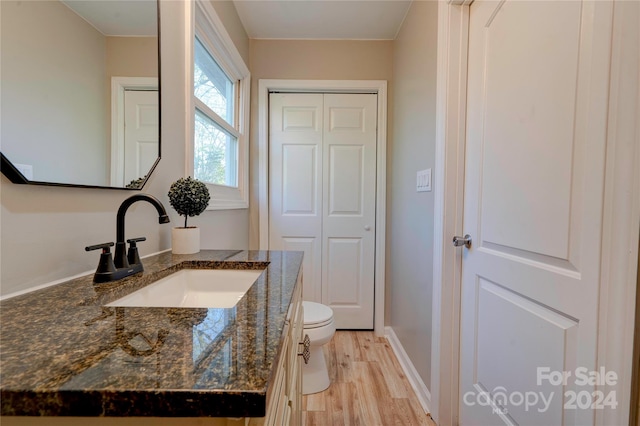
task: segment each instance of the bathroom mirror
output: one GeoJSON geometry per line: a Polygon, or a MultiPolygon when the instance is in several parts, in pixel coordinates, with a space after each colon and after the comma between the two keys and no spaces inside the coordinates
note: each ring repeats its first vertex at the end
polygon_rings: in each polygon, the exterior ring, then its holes
{"type": "Polygon", "coordinates": [[[26,1],[0,0],[0,20],[1,61],[0,66],[0,147],[3,173],[14,183],[134,189],[140,190],[160,159],[159,5],[157,0],[35,0],[26,1]]]}

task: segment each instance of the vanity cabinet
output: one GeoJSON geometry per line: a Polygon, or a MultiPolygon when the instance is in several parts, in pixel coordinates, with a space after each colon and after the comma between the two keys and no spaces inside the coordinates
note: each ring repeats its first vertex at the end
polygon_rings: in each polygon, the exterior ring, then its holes
{"type": "MultiPolygon", "coordinates": [[[[2,302],[3,346],[14,348],[3,357],[2,399],[1,425],[95,426],[302,426],[302,373],[304,342],[304,324],[302,298],[302,252],[240,252],[231,257],[226,252],[202,251],[194,256],[176,258],[167,252],[148,259],[148,267],[141,277],[131,277],[129,284],[135,287],[135,280],[155,279],[154,273],[177,267],[212,268],[223,258],[227,268],[243,269],[265,261],[266,270],[238,303],[227,325],[215,336],[222,336],[219,341],[212,341],[203,362],[195,363],[194,325],[177,316],[181,309],[156,308],[152,310],[133,307],[106,317],[102,303],[120,296],[110,295],[104,300],[87,299],[96,295],[91,276],[83,277],[44,290],[44,295],[17,297],[2,302]],[[121,312],[154,329],[166,330],[159,351],[152,354],[155,370],[135,376],[148,369],[143,354],[132,355],[109,344],[117,334],[121,312]],[[38,321],[23,322],[17,314],[26,305],[38,307],[38,321]],[[48,337],[47,350],[35,339],[22,339],[24,334],[48,337]],[[51,385],[43,391],[37,384],[47,380],[63,383],[57,388],[51,385]],[[62,366],[49,362],[53,353],[65,353],[64,359],[57,359],[62,366]],[[52,299],[65,306],[60,310],[49,309],[52,299]],[[34,368],[25,370],[23,356],[28,356],[34,368]],[[42,332],[44,323],[57,325],[46,330],[53,338],[42,332]],[[109,380],[111,390],[107,391],[102,381],[103,376],[109,380]],[[194,366],[205,366],[210,370],[194,372],[194,366]],[[77,344],[81,342],[101,342],[99,346],[77,344]],[[72,377],[57,373],[63,367],[72,377]],[[146,380],[148,374],[154,375],[155,381],[146,380]],[[96,358],[95,353],[101,350],[104,356],[96,358]],[[82,411],[83,416],[68,416],[82,411]],[[250,417],[265,413],[265,417],[250,417]]],[[[218,321],[219,309],[206,309],[201,313],[218,321]]]]}
{"type": "Polygon", "coordinates": [[[280,358],[274,374],[275,378],[267,400],[266,417],[252,418],[147,418],[142,417],[132,418],[119,418],[55,417],[1,417],[2,426],[34,426],[38,425],[59,426],[87,425],[89,421],[96,425],[103,426],[170,426],[175,425],[188,426],[302,426],[302,369],[303,357],[298,355],[303,349],[303,328],[302,285],[300,276],[289,309],[283,332],[284,339],[280,358]]]}
{"type": "Polygon", "coordinates": [[[299,355],[303,349],[303,331],[304,322],[302,302],[302,283],[300,274],[288,313],[283,333],[284,337],[283,347],[276,373],[273,390],[268,400],[267,415],[263,418],[254,418],[248,423],[252,426],[298,426],[302,424],[302,367],[303,357],[299,355]]]}

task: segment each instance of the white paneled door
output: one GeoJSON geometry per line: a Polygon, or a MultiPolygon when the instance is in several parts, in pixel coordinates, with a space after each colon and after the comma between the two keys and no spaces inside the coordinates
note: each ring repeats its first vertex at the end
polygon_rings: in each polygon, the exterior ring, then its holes
{"type": "Polygon", "coordinates": [[[303,267],[304,280],[303,299],[327,304],[333,309],[337,327],[351,329],[372,329],[374,309],[375,225],[377,94],[321,94],[271,93],[270,98],[270,147],[269,182],[270,202],[269,247],[275,250],[299,250],[305,252],[303,267]]]}
{"type": "Polygon", "coordinates": [[[612,2],[591,2],[487,1],[475,0],[470,7],[464,219],[464,231],[473,238],[463,257],[460,368],[460,423],[464,425],[593,425],[598,406],[615,403],[616,395],[608,395],[593,377],[599,371],[596,358],[598,304],[608,85],[612,14],[612,2]]]}
{"type": "Polygon", "coordinates": [[[124,90],[124,153],[124,181],[125,185],[136,179],[143,177],[148,173],[158,157],[159,130],[159,113],[158,94],[157,90],[124,90]]]}

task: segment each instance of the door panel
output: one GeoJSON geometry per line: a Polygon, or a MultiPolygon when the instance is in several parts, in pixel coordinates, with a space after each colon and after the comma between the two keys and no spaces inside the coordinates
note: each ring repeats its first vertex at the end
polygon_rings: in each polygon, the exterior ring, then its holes
{"type": "Polygon", "coordinates": [[[353,145],[346,146],[343,145],[339,146],[331,146],[329,149],[328,185],[329,201],[328,212],[328,216],[353,215],[362,216],[362,207],[364,191],[363,185],[364,177],[363,161],[364,159],[363,146],[353,145]]]}
{"type": "Polygon", "coordinates": [[[328,304],[334,311],[337,328],[373,329],[373,319],[375,254],[375,209],[377,97],[371,94],[324,94],[324,116],[329,118],[324,121],[323,148],[323,188],[324,204],[323,227],[323,258],[328,260],[323,263],[322,288],[323,303],[328,304]]]}
{"type": "MultiPolygon", "coordinates": [[[[577,322],[557,313],[553,309],[534,302],[523,296],[478,276],[478,305],[476,314],[477,334],[477,366],[474,387],[485,392],[492,391],[497,394],[501,391],[508,395],[533,389],[547,397],[556,390],[545,381],[538,385],[536,373],[539,366],[546,366],[552,371],[562,371],[575,368],[573,361],[576,355],[577,322]]],[[[554,398],[548,405],[540,400],[539,407],[534,407],[537,425],[561,425],[562,409],[561,398],[554,398]]],[[[526,419],[527,412],[524,405],[514,404],[508,408],[508,415],[514,419],[526,419]]]]}
{"type": "Polygon", "coordinates": [[[460,366],[461,424],[558,424],[593,424],[595,410],[571,408],[570,395],[585,391],[591,395],[595,387],[576,384],[576,367],[597,371],[596,357],[600,238],[603,198],[605,136],[611,28],[611,2],[583,2],[489,1],[475,0],[470,9],[464,216],[464,231],[473,237],[472,247],[463,254],[460,366]],[[539,371],[572,374],[566,384],[552,382],[539,371]],[[531,398],[531,405],[519,400],[520,395],[531,398]]]}
{"type": "Polygon", "coordinates": [[[280,244],[281,250],[290,251],[300,251],[304,252],[303,263],[303,295],[307,294],[311,295],[315,294],[314,281],[306,279],[305,271],[310,271],[312,272],[321,269],[321,265],[316,264],[321,254],[320,243],[321,245],[321,239],[313,236],[306,237],[302,236],[293,237],[283,236],[280,244]]]}
{"type": "Polygon", "coordinates": [[[322,174],[321,176],[323,101],[322,94],[270,94],[270,125],[269,170],[270,214],[269,245],[271,250],[304,250],[303,272],[304,276],[303,296],[305,300],[321,302],[322,240],[322,174]]]}
{"type": "Polygon", "coordinates": [[[125,90],[124,100],[125,104],[124,121],[125,130],[124,134],[125,138],[124,147],[125,152],[124,159],[124,185],[142,177],[150,170],[158,157],[159,125],[158,91],[125,90]]]}
{"type": "Polygon", "coordinates": [[[483,241],[521,250],[566,259],[568,250],[574,119],[576,97],[581,3],[573,2],[555,2],[552,6],[542,7],[534,2],[523,2],[516,6],[509,2],[495,8],[483,26],[484,48],[483,62],[484,74],[484,111],[482,135],[482,222],[483,241]],[[538,222],[547,223],[547,232],[542,233],[523,224],[538,222]],[[542,198],[546,199],[544,203],[534,202],[542,198]]]}
{"type": "MultiPolygon", "coordinates": [[[[282,131],[288,132],[299,131],[309,131],[316,132],[320,130],[321,111],[318,110],[317,106],[290,106],[286,107],[283,107],[282,118],[282,131]]],[[[311,95],[311,98],[318,98],[316,96],[311,95]]]]}
{"type": "Polygon", "coordinates": [[[313,145],[299,145],[287,144],[282,146],[282,163],[283,167],[282,186],[280,189],[282,193],[282,214],[287,216],[294,215],[309,215],[318,216],[317,183],[317,147],[313,145]]]}
{"type": "Polygon", "coordinates": [[[361,239],[355,238],[329,238],[327,241],[328,245],[327,250],[327,281],[338,283],[352,283],[356,285],[332,285],[328,287],[326,303],[332,306],[338,305],[358,310],[363,301],[359,291],[362,286],[362,266],[363,249],[361,239]]]}
{"type": "Polygon", "coordinates": [[[329,108],[329,118],[330,116],[329,129],[331,132],[344,131],[357,131],[364,132],[366,131],[364,119],[365,113],[365,109],[360,107],[342,107],[334,106],[329,108]]]}

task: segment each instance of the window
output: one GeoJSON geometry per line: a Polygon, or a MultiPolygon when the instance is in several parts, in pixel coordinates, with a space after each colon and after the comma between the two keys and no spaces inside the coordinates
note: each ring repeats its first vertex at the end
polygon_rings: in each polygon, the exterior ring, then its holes
{"type": "Polygon", "coordinates": [[[237,138],[224,130],[212,119],[196,108],[195,117],[194,144],[194,177],[206,183],[225,185],[233,187],[237,187],[237,138]]]}
{"type": "Polygon", "coordinates": [[[199,0],[194,2],[194,25],[190,38],[193,44],[193,54],[190,91],[192,95],[189,121],[192,125],[188,169],[188,174],[206,183],[211,193],[211,199],[208,209],[231,209],[248,207],[248,116],[250,75],[248,70],[223,26],[209,2],[199,0]]]}

